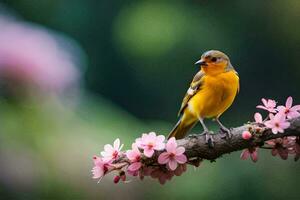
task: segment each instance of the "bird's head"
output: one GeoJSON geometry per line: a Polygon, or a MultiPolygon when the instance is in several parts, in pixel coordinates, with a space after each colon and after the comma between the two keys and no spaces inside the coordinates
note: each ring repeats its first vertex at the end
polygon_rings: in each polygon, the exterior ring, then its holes
{"type": "Polygon", "coordinates": [[[216,50],[212,50],[205,52],[201,57],[201,59],[196,62],[195,65],[200,65],[202,70],[206,73],[212,74],[221,73],[228,70],[233,69],[228,56],[224,53],[220,51],[216,50]]]}

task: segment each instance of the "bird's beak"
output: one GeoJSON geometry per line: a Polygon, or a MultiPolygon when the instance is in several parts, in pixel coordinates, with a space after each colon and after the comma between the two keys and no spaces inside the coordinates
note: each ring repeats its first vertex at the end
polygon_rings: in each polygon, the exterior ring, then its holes
{"type": "Polygon", "coordinates": [[[198,60],[195,64],[195,65],[206,66],[207,66],[207,63],[202,59],[198,60]]]}

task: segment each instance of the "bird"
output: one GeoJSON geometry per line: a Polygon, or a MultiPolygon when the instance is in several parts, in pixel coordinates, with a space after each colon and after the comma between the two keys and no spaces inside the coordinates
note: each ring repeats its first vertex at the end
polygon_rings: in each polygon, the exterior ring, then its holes
{"type": "Polygon", "coordinates": [[[175,139],[180,139],[184,138],[188,131],[194,127],[199,121],[203,128],[203,135],[205,135],[206,143],[212,147],[214,146],[214,141],[212,136],[213,132],[208,129],[204,122],[204,119],[209,118],[213,118],[219,125],[223,138],[230,138],[231,134],[230,130],[222,124],[219,118],[232,104],[239,91],[240,86],[239,81],[239,75],[232,65],[228,56],[223,52],[216,50],[210,50],[203,53],[200,59],[194,64],[201,67],[194,77],[184,97],[178,114],[180,117],[178,122],[169,134],[168,139],[175,136],[175,139]]]}

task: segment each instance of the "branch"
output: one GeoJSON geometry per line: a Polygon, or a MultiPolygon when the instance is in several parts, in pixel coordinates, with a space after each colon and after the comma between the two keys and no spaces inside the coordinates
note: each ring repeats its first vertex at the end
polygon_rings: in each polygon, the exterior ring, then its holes
{"type": "Polygon", "coordinates": [[[235,128],[231,128],[232,137],[226,140],[222,138],[220,133],[214,135],[214,148],[210,148],[205,142],[205,136],[200,135],[196,136],[193,135],[177,141],[178,145],[185,147],[186,151],[185,153],[189,159],[195,157],[210,160],[214,160],[218,158],[224,154],[228,154],[232,152],[237,151],[248,148],[251,148],[264,145],[264,142],[271,139],[282,138],[286,136],[300,136],[300,117],[290,120],[291,126],[283,133],[273,134],[271,130],[261,126],[256,123],[251,123],[235,128]],[[248,131],[252,133],[253,137],[249,140],[242,139],[242,134],[244,131],[248,131]]]}
{"type": "Polygon", "coordinates": [[[213,147],[207,144],[205,135],[190,135],[183,139],[176,141],[173,137],[166,141],[164,135],[157,135],[153,131],[147,134],[143,134],[142,137],[136,139],[132,145],[132,149],[127,151],[121,151],[123,145],[120,145],[120,139],[115,139],[113,146],[107,143],[101,153],[102,157],[94,156],[93,178],[100,179],[105,175],[114,171],[119,173],[114,179],[115,184],[121,180],[126,181],[126,174],[134,176],[138,176],[142,179],[147,176],[157,179],[163,184],[174,176],[179,176],[186,171],[186,163],[198,167],[203,159],[213,161],[223,155],[236,151],[243,150],[240,158],[244,160],[250,157],[254,163],[257,161],[257,148],[270,149],[273,156],[279,156],[285,161],[291,153],[294,155],[294,161],[300,160],[300,105],[291,106],[293,100],[290,96],[286,102],[286,107],[282,106],[276,108],[276,102],[273,100],[262,99],[263,104],[256,107],[270,112],[264,122],[261,113],[255,113],[254,118],[256,122],[249,122],[241,127],[231,128],[231,137],[225,140],[222,133],[217,133],[212,136],[214,143],[213,147]],[[284,133],[278,133],[279,131],[284,133]]]}

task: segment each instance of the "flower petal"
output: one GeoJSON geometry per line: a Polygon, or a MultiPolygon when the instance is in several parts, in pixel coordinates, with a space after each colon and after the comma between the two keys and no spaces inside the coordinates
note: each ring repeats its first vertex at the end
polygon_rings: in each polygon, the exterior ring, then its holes
{"type": "Polygon", "coordinates": [[[165,138],[165,136],[161,135],[160,135],[156,137],[156,141],[159,142],[164,142],[165,138]]]}
{"type": "Polygon", "coordinates": [[[282,122],[280,125],[281,128],[284,129],[288,129],[286,128],[290,127],[290,123],[288,122],[282,122]]]}
{"type": "Polygon", "coordinates": [[[258,154],[256,149],[255,151],[250,154],[251,158],[253,162],[257,162],[258,158],[258,154]]]}
{"type": "Polygon", "coordinates": [[[156,138],[156,133],[155,132],[151,132],[148,134],[148,138],[152,140],[155,140],[156,138]]]}
{"type": "Polygon", "coordinates": [[[183,154],[179,155],[177,155],[176,154],[175,159],[178,163],[183,164],[187,162],[187,157],[183,154]]]}
{"type": "Polygon", "coordinates": [[[177,167],[178,165],[176,161],[176,160],[173,159],[168,162],[168,167],[169,165],[170,170],[174,171],[177,167]]]}
{"type": "Polygon", "coordinates": [[[113,145],[115,150],[119,149],[120,145],[120,139],[118,138],[114,141],[113,145]]]}
{"type": "Polygon", "coordinates": [[[144,149],[144,155],[149,158],[153,156],[154,152],[154,150],[152,149],[144,149]]]}
{"type": "Polygon", "coordinates": [[[296,105],[292,107],[293,110],[300,111],[300,105],[296,105]]]}
{"type": "Polygon", "coordinates": [[[280,148],[279,150],[278,148],[278,153],[280,157],[284,160],[287,160],[288,156],[288,149],[286,149],[280,148]]]}
{"type": "Polygon", "coordinates": [[[185,148],[183,147],[178,147],[176,150],[176,155],[180,155],[184,153],[185,152],[185,148]]]}
{"type": "Polygon", "coordinates": [[[165,148],[165,144],[162,142],[158,142],[160,143],[156,143],[154,149],[160,151],[160,150],[164,150],[165,148]]]}
{"type": "Polygon", "coordinates": [[[112,153],[114,150],[115,149],[111,146],[113,145],[107,144],[104,146],[104,151],[108,153],[112,153]]]}
{"type": "Polygon", "coordinates": [[[287,107],[282,106],[278,106],[277,109],[279,112],[285,112],[286,108],[287,107]]]}
{"type": "Polygon", "coordinates": [[[169,162],[170,161],[169,154],[170,153],[164,152],[160,154],[158,158],[158,163],[161,164],[165,164],[169,162]]]}
{"type": "Polygon", "coordinates": [[[296,111],[291,111],[290,109],[290,112],[287,116],[288,119],[291,119],[296,118],[300,116],[300,113],[296,111]]]}
{"type": "Polygon", "coordinates": [[[127,169],[130,171],[136,171],[140,169],[142,165],[142,163],[140,162],[134,162],[136,163],[131,163],[133,164],[129,165],[127,169]]]}
{"type": "Polygon", "coordinates": [[[92,171],[93,177],[92,178],[96,179],[101,178],[104,174],[104,169],[102,167],[96,166],[94,167],[93,167],[92,171]]]}
{"type": "Polygon", "coordinates": [[[241,154],[240,157],[242,160],[246,160],[250,155],[250,153],[248,149],[244,149],[241,154]]]}
{"type": "Polygon", "coordinates": [[[167,152],[174,153],[176,152],[177,145],[175,137],[173,137],[169,139],[166,145],[166,148],[167,152]]]}
{"type": "Polygon", "coordinates": [[[286,108],[291,108],[292,107],[293,99],[291,96],[289,96],[286,101],[286,108]]]}
{"type": "Polygon", "coordinates": [[[262,123],[263,119],[262,121],[262,115],[259,113],[255,113],[254,117],[255,121],[255,122],[260,123],[262,123]]]}
{"type": "Polygon", "coordinates": [[[255,107],[257,108],[265,110],[268,110],[265,106],[259,105],[257,106],[255,107]]]}
{"type": "Polygon", "coordinates": [[[261,101],[263,102],[264,106],[268,106],[266,105],[268,104],[266,99],[264,98],[262,98],[261,101]]]}
{"type": "Polygon", "coordinates": [[[272,156],[276,156],[278,153],[277,149],[275,147],[274,150],[273,148],[271,152],[272,156]]]}
{"type": "Polygon", "coordinates": [[[272,129],[273,134],[277,134],[279,132],[278,128],[274,127],[272,129]]]}
{"type": "Polygon", "coordinates": [[[136,156],[136,152],[133,150],[127,150],[126,153],[127,158],[132,161],[133,160],[135,160],[136,156]]]}

